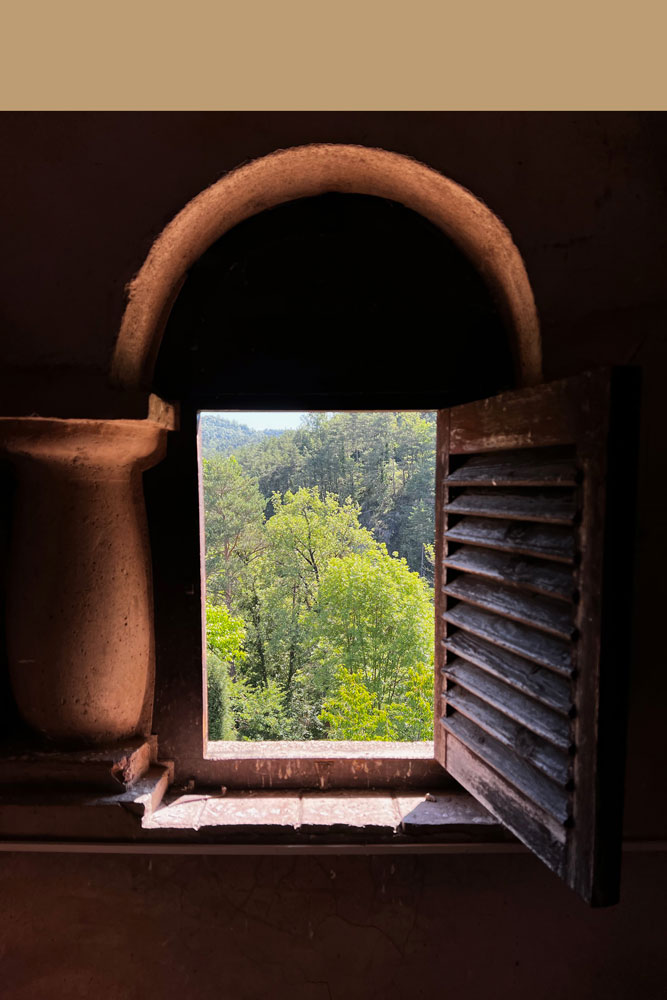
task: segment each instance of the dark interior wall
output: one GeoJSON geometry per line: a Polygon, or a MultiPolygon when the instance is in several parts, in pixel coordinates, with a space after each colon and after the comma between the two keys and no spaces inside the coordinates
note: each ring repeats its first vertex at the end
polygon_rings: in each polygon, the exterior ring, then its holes
{"type": "MultiPolygon", "coordinates": [[[[122,314],[125,288],[161,229],[186,202],[228,169],[278,148],[314,141],[355,142],[404,152],[440,170],[484,200],[507,224],[525,260],[541,317],[547,379],[609,362],[641,364],[644,378],[634,655],[632,668],[626,820],[628,836],[666,837],[664,722],[667,688],[661,623],[667,538],[663,506],[666,466],[664,443],[665,341],[665,117],[633,114],[149,114],[74,114],[3,115],[0,253],[3,278],[0,360],[9,367],[56,366],[105,371],[122,314]]],[[[2,897],[11,917],[1,924],[10,997],[148,996],[311,997],[431,996],[434,986],[465,987],[464,995],[659,997],[661,903],[666,887],[664,854],[626,855],[620,907],[606,913],[590,913],[530,858],[257,859],[205,858],[157,859],[2,855],[2,897]],[[546,942],[554,941],[558,958],[547,958],[546,942]]],[[[442,345],[433,342],[433,366],[442,363],[442,345]]]]}
{"type": "Polygon", "coordinates": [[[314,857],[299,858],[20,856],[0,868],[0,940],[4,999],[13,1000],[273,1000],[427,1000],[447,995],[461,1000],[512,999],[661,1000],[664,996],[664,901],[667,888],[667,855],[628,855],[622,906],[592,912],[530,856],[314,857]]]}
{"type": "Polygon", "coordinates": [[[3,115],[2,203],[3,221],[0,244],[4,283],[1,360],[15,365],[52,364],[105,367],[123,314],[124,287],[141,265],[156,235],[189,200],[231,168],[280,148],[311,142],[352,142],[393,150],[420,159],[469,189],[506,222],[525,260],[543,322],[547,368],[551,374],[576,365],[628,358],[663,300],[664,225],[664,125],[661,116],[624,114],[290,113],[36,113],[3,115]],[[40,293],[35,295],[33,282],[38,275],[40,293]]]}

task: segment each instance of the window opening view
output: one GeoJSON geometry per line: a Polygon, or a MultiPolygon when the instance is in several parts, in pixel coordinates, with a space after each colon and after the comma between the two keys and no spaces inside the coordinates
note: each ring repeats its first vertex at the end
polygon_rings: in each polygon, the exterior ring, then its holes
{"type": "Polygon", "coordinates": [[[425,741],[433,738],[433,645],[434,505],[436,412],[201,412],[199,417],[205,533],[206,623],[206,662],[209,741],[318,740],[425,741]]]}

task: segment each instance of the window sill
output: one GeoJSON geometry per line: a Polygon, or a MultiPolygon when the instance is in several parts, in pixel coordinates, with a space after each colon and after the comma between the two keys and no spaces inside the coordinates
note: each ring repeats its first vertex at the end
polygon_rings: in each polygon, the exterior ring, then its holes
{"type": "Polygon", "coordinates": [[[294,742],[289,741],[235,742],[208,742],[204,758],[178,754],[177,780],[193,779],[197,785],[212,787],[224,786],[231,790],[347,790],[447,788],[458,788],[433,757],[433,742],[331,741],[294,742]]]}
{"type": "Polygon", "coordinates": [[[508,841],[513,839],[496,820],[465,791],[435,792],[397,789],[377,791],[338,790],[326,791],[265,791],[231,792],[216,795],[187,793],[175,796],[142,822],[143,829],[207,841],[235,843],[288,843],[298,845],[401,844],[508,841]]]}
{"type": "Polygon", "coordinates": [[[158,762],[156,739],[137,739],[94,751],[40,752],[24,747],[6,747],[0,755],[0,849],[26,849],[41,844],[45,849],[81,845],[158,845],[223,846],[260,851],[286,848],[298,850],[411,849],[515,842],[505,829],[433,760],[431,743],[327,743],[297,744],[301,757],[296,757],[294,744],[211,743],[208,747],[210,766],[223,765],[226,754],[231,763],[264,762],[277,771],[285,768],[293,787],[244,789],[191,780],[174,786],[173,764],[158,762]],[[340,769],[357,787],[331,788],[330,768],[340,769]],[[319,767],[318,784],[298,783],[301,768],[319,767]],[[436,779],[417,782],[421,766],[437,766],[436,779]],[[385,784],[372,788],[373,769],[384,767],[385,784]]]}
{"type": "Polygon", "coordinates": [[[302,760],[408,760],[431,761],[433,757],[433,741],[410,742],[370,741],[267,741],[262,742],[238,741],[208,741],[205,759],[214,761],[245,760],[290,760],[296,763],[302,760]]]}
{"type": "Polygon", "coordinates": [[[167,790],[169,769],[156,765],[129,789],[113,796],[63,788],[50,790],[17,788],[0,794],[0,850],[87,848],[118,849],[188,848],[201,851],[222,849],[271,853],[286,850],[325,852],[415,850],[450,850],[517,843],[511,835],[466,792],[401,789],[374,791],[233,791],[224,793],[167,790]]]}

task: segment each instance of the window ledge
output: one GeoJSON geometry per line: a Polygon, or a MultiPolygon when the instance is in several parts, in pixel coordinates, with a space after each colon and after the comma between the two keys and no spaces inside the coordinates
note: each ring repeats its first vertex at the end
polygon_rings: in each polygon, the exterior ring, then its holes
{"type": "Polygon", "coordinates": [[[205,760],[288,760],[298,762],[304,760],[363,760],[403,761],[407,760],[432,761],[434,754],[434,741],[409,742],[369,741],[334,741],[314,740],[310,741],[211,741],[207,743],[205,760]]]}
{"type": "Polygon", "coordinates": [[[179,749],[166,748],[166,752],[177,759],[176,778],[181,781],[192,779],[199,785],[210,787],[226,786],[230,790],[289,790],[297,792],[303,789],[322,791],[331,789],[368,791],[372,789],[393,790],[399,788],[414,790],[458,787],[434,758],[432,741],[414,742],[354,741],[273,741],[253,742],[217,741],[207,743],[205,757],[188,756],[179,749]]]}
{"type": "Polygon", "coordinates": [[[321,791],[238,791],[215,795],[186,793],[173,797],[143,821],[143,830],[176,832],[201,839],[253,842],[328,843],[388,843],[513,840],[496,820],[465,791],[431,793],[407,789],[374,791],[343,790],[321,791]]]}
{"type": "Polygon", "coordinates": [[[337,851],[356,848],[386,850],[424,847],[433,850],[460,845],[515,843],[514,838],[465,791],[399,789],[375,791],[232,791],[225,793],[167,790],[168,769],[156,766],[126,791],[116,795],[92,794],[81,791],[22,789],[0,795],[0,849],[36,849],[78,844],[131,846],[188,845],[192,848],[220,845],[258,851],[288,849],[337,851]]]}
{"type": "Polygon", "coordinates": [[[307,745],[306,765],[339,765],[349,781],[373,781],[368,765],[387,766],[381,787],[327,787],[329,772],[322,771],[316,784],[297,783],[304,760],[293,760],[293,744],[209,744],[209,753],[245,752],[246,756],[291,767],[294,787],[246,789],[192,778],[175,786],[172,762],[158,761],[156,739],[130,741],[93,751],[37,752],[25,747],[6,748],[0,755],[0,849],[66,849],[81,845],[145,845],[188,845],[194,850],[207,845],[251,850],[287,849],[333,851],[376,848],[385,850],[471,844],[515,843],[510,834],[432,759],[432,744],[322,743],[307,745]],[[416,780],[419,765],[437,765],[435,780],[416,780]],[[407,770],[403,776],[395,770],[401,763],[407,770]]]}

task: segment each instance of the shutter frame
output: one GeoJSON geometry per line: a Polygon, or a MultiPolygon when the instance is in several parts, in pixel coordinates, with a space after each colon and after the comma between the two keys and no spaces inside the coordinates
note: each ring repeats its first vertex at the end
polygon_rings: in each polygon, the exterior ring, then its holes
{"type": "MultiPolygon", "coordinates": [[[[591,905],[611,905],[618,900],[632,583],[639,379],[636,369],[604,369],[438,412],[436,515],[436,630],[434,746],[437,760],[591,905]],[[472,664],[485,669],[485,658],[495,669],[506,660],[513,679],[507,681],[508,703],[522,666],[550,676],[559,664],[530,654],[530,642],[551,639],[549,615],[563,632],[563,594],[538,594],[549,567],[559,567],[560,579],[569,560],[566,535],[571,530],[576,550],[573,570],[578,590],[573,607],[574,638],[569,642],[573,671],[570,683],[569,738],[574,743],[568,810],[544,783],[544,773],[531,784],[533,761],[523,756],[536,735],[527,728],[510,751],[492,737],[488,713],[463,686],[474,672],[453,668],[449,680],[445,671],[458,654],[454,647],[475,648],[472,664]],[[569,489],[578,509],[574,527],[550,526],[547,519],[568,500],[569,489]],[[465,490],[493,498],[481,506],[498,507],[491,520],[461,509],[470,506],[465,490]],[[533,623],[519,623],[533,596],[536,612],[533,623]],[[484,553],[500,553],[510,558],[487,558],[494,573],[483,575],[484,553]],[[470,721],[475,704],[487,733],[470,721]],[[579,473],[575,480],[567,470],[570,453],[579,473]],[[461,556],[467,543],[461,536],[474,539],[466,558],[461,556]],[[483,486],[485,464],[495,478],[483,486]],[[515,586],[518,612],[510,607],[515,586]],[[513,462],[518,486],[512,488],[513,462]],[[491,612],[479,602],[496,605],[491,612]],[[540,490],[545,499],[534,502],[540,490]],[[514,489],[519,499],[510,503],[514,489]]],[[[563,712],[563,676],[554,672],[555,684],[523,688],[538,699],[546,688],[563,712]]],[[[513,728],[503,724],[497,731],[504,740],[513,728]]],[[[497,711],[499,685],[493,684],[493,709],[497,711]]]]}

